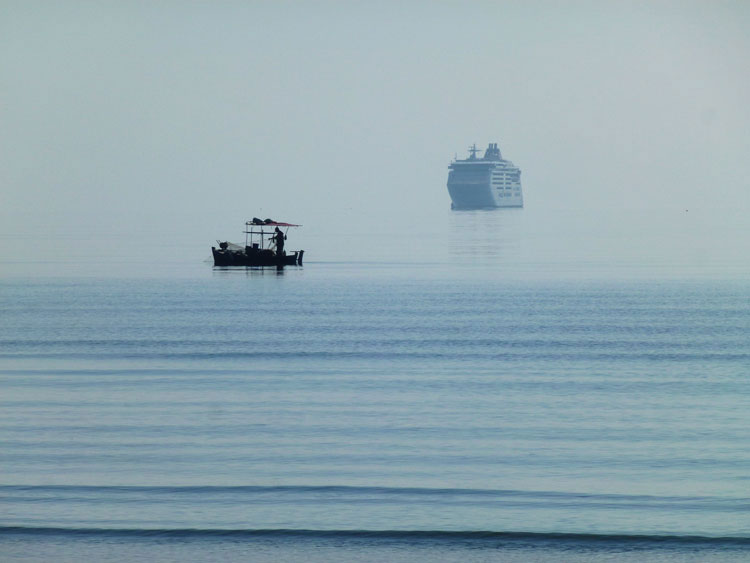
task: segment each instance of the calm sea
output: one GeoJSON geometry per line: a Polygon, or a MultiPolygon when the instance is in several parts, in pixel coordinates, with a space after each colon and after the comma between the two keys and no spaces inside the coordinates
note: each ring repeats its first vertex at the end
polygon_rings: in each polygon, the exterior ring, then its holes
{"type": "Polygon", "coordinates": [[[446,233],[409,231],[395,254],[373,248],[372,260],[316,260],[314,243],[304,268],[287,270],[215,269],[204,261],[211,241],[194,256],[178,255],[153,264],[133,258],[122,268],[104,268],[93,259],[6,260],[0,283],[0,445],[0,556],[1,560],[194,561],[243,559],[257,561],[587,561],[611,557],[631,561],[741,561],[750,558],[750,283],[747,268],[725,256],[697,265],[686,254],[621,248],[613,257],[611,240],[566,247],[555,233],[526,232],[515,214],[455,214],[448,215],[446,233]],[[548,243],[529,244],[536,234],[548,243]]]}

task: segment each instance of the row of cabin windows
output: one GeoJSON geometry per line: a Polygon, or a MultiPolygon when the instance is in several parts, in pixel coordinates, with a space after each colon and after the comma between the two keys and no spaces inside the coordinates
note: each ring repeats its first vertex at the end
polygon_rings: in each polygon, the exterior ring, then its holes
{"type": "Polygon", "coordinates": [[[488,175],[479,173],[462,173],[458,175],[452,174],[451,177],[454,180],[481,180],[486,181],[488,175]]]}

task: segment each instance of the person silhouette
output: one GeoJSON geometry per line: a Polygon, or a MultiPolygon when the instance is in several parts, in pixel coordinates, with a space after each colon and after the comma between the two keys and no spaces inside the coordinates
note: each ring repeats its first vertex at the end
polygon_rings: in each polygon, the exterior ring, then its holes
{"type": "Polygon", "coordinates": [[[276,226],[274,234],[270,239],[275,241],[276,247],[276,254],[278,257],[283,256],[284,246],[284,242],[286,238],[285,234],[276,226]]]}

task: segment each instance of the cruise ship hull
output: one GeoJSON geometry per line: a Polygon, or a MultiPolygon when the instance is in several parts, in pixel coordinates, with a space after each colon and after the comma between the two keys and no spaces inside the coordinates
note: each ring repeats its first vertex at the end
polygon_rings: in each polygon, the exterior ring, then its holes
{"type": "Polygon", "coordinates": [[[523,203],[522,196],[512,197],[501,197],[493,193],[491,185],[487,184],[478,185],[456,184],[452,185],[448,183],[448,190],[452,201],[451,206],[452,209],[481,209],[505,207],[510,207],[523,208],[523,203]]]}
{"type": "Polygon", "coordinates": [[[468,208],[466,209],[498,207],[489,187],[485,184],[476,184],[474,185],[458,183],[454,184],[448,183],[448,189],[452,202],[452,208],[457,209],[468,208]]]}
{"type": "Polygon", "coordinates": [[[484,158],[476,158],[477,150],[475,146],[470,149],[471,156],[465,160],[456,160],[450,164],[447,186],[452,202],[452,209],[477,209],[507,207],[523,208],[523,198],[520,179],[521,170],[514,166],[512,162],[503,159],[496,144],[491,143],[485,153],[484,158]]]}

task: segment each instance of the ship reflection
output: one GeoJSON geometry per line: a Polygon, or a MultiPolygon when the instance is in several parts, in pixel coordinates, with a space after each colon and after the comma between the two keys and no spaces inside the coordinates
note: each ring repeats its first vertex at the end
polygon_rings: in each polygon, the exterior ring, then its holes
{"type": "Polygon", "coordinates": [[[452,261],[473,263],[496,262],[500,259],[511,261],[520,257],[523,226],[523,210],[516,208],[496,208],[476,210],[452,210],[449,215],[449,233],[448,250],[452,261]]]}

